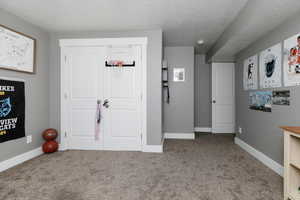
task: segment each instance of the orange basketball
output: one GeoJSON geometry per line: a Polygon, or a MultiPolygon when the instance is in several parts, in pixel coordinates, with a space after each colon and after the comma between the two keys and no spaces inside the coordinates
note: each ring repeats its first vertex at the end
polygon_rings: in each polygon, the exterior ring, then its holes
{"type": "Polygon", "coordinates": [[[58,149],[58,143],[55,141],[47,141],[43,144],[42,148],[44,153],[52,153],[57,151],[58,149]]]}
{"type": "Polygon", "coordinates": [[[43,138],[47,141],[54,140],[57,138],[58,134],[56,130],[51,128],[47,129],[43,132],[43,135],[42,133],[43,138]]]}

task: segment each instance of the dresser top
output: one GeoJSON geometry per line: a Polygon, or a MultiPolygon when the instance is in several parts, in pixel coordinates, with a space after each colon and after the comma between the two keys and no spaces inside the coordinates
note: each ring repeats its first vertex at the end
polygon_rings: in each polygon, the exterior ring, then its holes
{"type": "Polygon", "coordinates": [[[283,130],[298,134],[300,134],[300,127],[292,126],[281,126],[280,128],[284,129],[283,130]]]}

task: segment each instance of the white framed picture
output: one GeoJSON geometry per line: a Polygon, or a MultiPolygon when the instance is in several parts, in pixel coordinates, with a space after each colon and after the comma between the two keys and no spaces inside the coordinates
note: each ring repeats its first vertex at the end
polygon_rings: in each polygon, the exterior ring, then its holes
{"type": "Polygon", "coordinates": [[[282,47],[281,43],[279,43],[265,50],[260,53],[259,71],[260,75],[260,87],[263,88],[270,88],[281,87],[282,85],[281,81],[282,73],[282,47]]]}
{"type": "Polygon", "coordinates": [[[16,31],[7,27],[0,25],[0,68],[10,70],[21,72],[29,73],[33,74],[36,70],[36,62],[35,64],[36,58],[36,39],[22,33],[16,31]]]}
{"type": "Polygon", "coordinates": [[[284,60],[283,64],[284,82],[284,86],[293,86],[300,85],[300,33],[298,34],[293,36],[289,38],[284,41],[284,60]]]}
{"type": "Polygon", "coordinates": [[[244,69],[243,80],[244,90],[254,90],[258,88],[258,55],[255,55],[250,57],[246,59],[245,58],[244,65],[244,69]]]}
{"type": "Polygon", "coordinates": [[[183,68],[174,68],[173,71],[173,81],[176,82],[184,82],[185,80],[185,69],[183,68]]]}

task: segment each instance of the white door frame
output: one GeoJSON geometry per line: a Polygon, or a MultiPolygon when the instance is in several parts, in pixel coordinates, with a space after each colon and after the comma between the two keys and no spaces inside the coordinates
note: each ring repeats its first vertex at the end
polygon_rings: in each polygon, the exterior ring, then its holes
{"type": "Polygon", "coordinates": [[[142,146],[141,148],[142,150],[146,147],[147,143],[147,45],[148,41],[147,37],[138,37],[136,38],[132,37],[127,38],[106,38],[84,39],[59,39],[59,45],[61,49],[61,58],[60,81],[61,79],[60,88],[60,103],[61,107],[60,114],[61,128],[60,146],[60,150],[67,150],[68,148],[66,138],[68,134],[67,132],[68,128],[67,103],[69,95],[69,91],[67,91],[66,84],[67,86],[66,74],[68,73],[66,67],[65,67],[67,59],[66,48],[69,47],[90,46],[88,47],[97,46],[122,45],[141,45],[142,49],[142,80],[141,103],[141,112],[142,117],[141,121],[142,125],[141,142],[142,146]]]}
{"type": "Polygon", "coordinates": [[[212,62],[211,65],[211,79],[212,77],[211,84],[211,102],[212,108],[211,106],[212,111],[211,115],[212,125],[212,133],[234,133],[236,124],[235,123],[235,69],[235,63],[231,62],[223,62],[225,63],[217,62],[212,62]],[[222,65],[225,64],[231,64],[233,68],[232,74],[233,80],[232,88],[233,92],[233,114],[232,119],[233,117],[233,131],[231,127],[230,130],[226,130],[225,132],[225,129],[221,130],[217,130],[214,125],[216,120],[215,118],[216,114],[213,113],[215,112],[214,105],[214,101],[218,101],[221,99],[216,99],[216,94],[214,94],[216,85],[216,79],[215,81],[216,75],[215,76],[216,70],[216,65],[222,65]]]}

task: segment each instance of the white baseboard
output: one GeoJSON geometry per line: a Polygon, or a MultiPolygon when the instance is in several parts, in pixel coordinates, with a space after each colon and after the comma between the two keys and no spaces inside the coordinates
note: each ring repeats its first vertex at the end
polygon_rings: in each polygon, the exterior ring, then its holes
{"type": "Polygon", "coordinates": [[[58,151],[66,151],[67,150],[64,145],[63,145],[59,143],[59,146],[58,151]]]}
{"type": "Polygon", "coordinates": [[[147,145],[143,146],[142,152],[155,153],[163,153],[163,144],[161,145],[147,145]]]}
{"type": "Polygon", "coordinates": [[[42,148],[40,147],[38,148],[37,148],[28,152],[24,153],[9,159],[4,161],[0,162],[0,172],[4,171],[10,168],[20,164],[24,162],[34,158],[42,154],[43,154],[42,148]]]}
{"type": "Polygon", "coordinates": [[[212,129],[211,127],[195,127],[194,130],[196,132],[200,132],[209,133],[213,130],[212,129]]]}
{"type": "MultiPolygon", "coordinates": [[[[161,145],[146,145],[142,147],[142,152],[146,152],[161,153],[163,152],[163,146],[164,140],[163,140],[161,145]]],[[[114,148],[106,148],[98,149],[100,148],[97,148],[93,149],[86,149],[89,150],[102,150],[119,151],[137,151],[136,149],[132,149],[128,148],[127,149],[123,148],[122,149],[114,148]]],[[[63,147],[60,144],[58,151],[66,151],[67,149],[63,147]]],[[[81,147],[79,150],[83,150],[81,147]]]]}
{"type": "Polygon", "coordinates": [[[235,137],[234,142],[235,140],[235,144],[239,145],[239,146],[253,156],[260,161],[265,165],[281,176],[283,176],[284,169],[283,166],[278,163],[267,156],[261,152],[257,150],[243,141],[237,137],[235,137]]]}
{"type": "Polygon", "coordinates": [[[166,139],[189,139],[194,140],[195,138],[195,133],[164,133],[165,140],[166,139]]]}
{"type": "Polygon", "coordinates": [[[142,148],[142,152],[151,153],[163,153],[164,139],[164,138],[163,136],[161,143],[161,145],[144,145],[142,148]]]}

